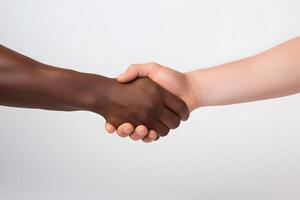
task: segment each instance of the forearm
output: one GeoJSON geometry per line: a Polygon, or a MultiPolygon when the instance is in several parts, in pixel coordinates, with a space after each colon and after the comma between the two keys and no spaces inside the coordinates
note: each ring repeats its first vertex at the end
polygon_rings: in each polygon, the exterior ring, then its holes
{"type": "MultiPolygon", "coordinates": [[[[107,78],[96,75],[82,73],[74,71],[50,66],[40,63],[6,48],[0,45],[0,104],[2,105],[19,107],[36,108],[52,110],[72,111],[75,110],[91,110],[92,108],[94,97],[90,90],[92,81],[91,80],[96,78],[101,89],[101,81],[105,82],[107,78]]],[[[105,92],[104,86],[101,92],[105,92]]]]}
{"type": "Polygon", "coordinates": [[[284,96],[294,94],[300,92],[300,38],[296,38],[262,53],[242,60],[206,69],[203,69],[187,73],[187,76],[197,101],[197,107],[203,106],[220,105],[231,104],[266,99],[284,96]]]}

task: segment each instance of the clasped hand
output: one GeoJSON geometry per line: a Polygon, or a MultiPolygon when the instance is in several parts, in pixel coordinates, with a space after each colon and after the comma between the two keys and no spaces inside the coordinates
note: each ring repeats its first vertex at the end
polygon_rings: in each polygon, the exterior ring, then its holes
{"type": "MultiPolygon", "coordinates": [[[[139,78],[127,84],[120,83],[114,79],[109,80],[107,84],[107,90],[110,91],[109,95],[106,97],[107,101],[106,108],[97,110],[97,105],[93,105],[94,111],[102,115],[112,126],[117,127],[125,122],[132,125],[117,133],[122,137],[126,137],[129,135],[133,140],[137,140],[141,139],[145,142],[150,142],[168,134],[170,129],[174,129],[179,126],[181,120],[187,120],[189,115],[189,111],[184,101],[179,98],[148,78],[139,78]],[[132,127],[137,127],[134,132],[132,127]]],[[[96,98],[95,103],[99,101],[96,98]]]]}
{"type": "Polygon", "coordinates": [[[117,104],[114,109],[108,108],[109,113],[103,115],[107,121],[105,127],[108,133],[113,133],[116,131],[120,137],[130,137],[133,141],[141,140],[147,143],[151,142],[162,136],[166,136],[170,129],[174,129],[179,126],[181,120],[187,120],[189,116],[189,112],[195,108],[195,100],[190,88],[186,74],[182,73],[155,63],[147,63],[145,64],[135,64],[130,66],[125,73],[119,76],[117,80],[121,83],[128,83],[126,84],[116,84],[122,88],[110,91],[117,91],[112,94],[121,94],[121,98],[119,95],[114,96],[110,101],[115,102],[117,104]]]}

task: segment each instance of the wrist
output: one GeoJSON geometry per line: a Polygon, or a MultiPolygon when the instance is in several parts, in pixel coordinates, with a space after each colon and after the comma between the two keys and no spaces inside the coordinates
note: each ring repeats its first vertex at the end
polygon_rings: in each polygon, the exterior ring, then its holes
{"type": "Polygon", "coordinates": [[[188,86],[189,95],[188,95],[190,100],[189,101],[188,106],[190,110],[191,111],[192,111],[200,107],[204,107],[205,106],[202,95],[202,83],[199,84],[199,81],[201,81],[201,76],[199,76],[199,70],[197,71],[193,71],[185,73],[186,78],[188,86]]]}
{"type": "Polygon", "coordinates": [[[94,112],[103,116],[105,115],[107,107],[109,107],[109,94],[111,94],[107,91],[110,91],[112,85],[113,79],[95,74],[84,73],[80,73],[79,72],[78,77],[74,78],[76,79],[75,89],[76,93],[77,98],[78,96],[77,104],[80,109],[80,110],[84,110],[94,112]]]}
{"type": "Polygon", "coordinates": [[[109,78],[94,74],[84,73],[77,72],[77,74],[72,76],[73,80],[73,91],[72,93],[73,104],[78,107],[79,110],[82,110],[94,112],[99,114],[102,115],[105,113],[105,109],[108,102],[108,97],[107,91],[109,91],[110,79],[111,78],[109,78]]]}

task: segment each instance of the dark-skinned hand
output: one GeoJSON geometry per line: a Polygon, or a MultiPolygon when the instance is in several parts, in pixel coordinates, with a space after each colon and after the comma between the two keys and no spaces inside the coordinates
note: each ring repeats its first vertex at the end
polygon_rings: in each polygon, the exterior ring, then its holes
{"type": "MultiPolygon", "coordinates": [[[[98,100],[96,95],[94,102],[93,111],[100,114],[111,124],[117,127],[125,122],[129,122],[135,126],[144,125],[150,130],[154,130],[158,132],[158,137],[167,135],[170,129],[178,128],[181,120],[186,120],[189,115],[189,110],[183,101],[148,78],[139,78],[132,82],[125,84],[120,83],[114,79],[108,79],[106,83],[107,89],[110,92],[103,98],[102,92],[97,92],[97,83],[91,93],[98,94],[98,100]],[[102,105],[97,106],[97,102],[103,102],[104,98],[106,101],[104,110],[102,105]]],[[[150,135],[145,136],[144,140],[148,141],[155,138],[146,138],[150,135]]],[[[121,134],[119,136],[127,136],[121,134]]]]}

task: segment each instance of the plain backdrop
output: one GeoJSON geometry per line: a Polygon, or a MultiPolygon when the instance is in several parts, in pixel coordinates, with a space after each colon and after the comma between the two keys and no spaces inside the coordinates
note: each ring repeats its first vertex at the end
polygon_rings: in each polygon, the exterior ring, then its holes
{"type": "MultiPolygon", "coordinates": [[[[103,127],[104,121],[102,117],[88,112],[58,112],[4,107],[0,107],[0,200],[77,200],[81,199],[136,200],[170,199],[175,200],[187,199],[192,200],[270,200],[284,199],[295,200],[300,198],[300,125],[300,95],[295,95],[290,97],[237,105],[203,108],[198,109],[191,114],[190,120],[182,124],[178,129],[171,132],[169,136],[151,144],[136,142],[106,134],[103,127]]],[[[300,34],[300,1],[296,0],[170,0],[20,0],[0,0],[0,43],[47,64],[113,77],[124,71],[129,64],[154,61],[184,72],[199,68],[208,67],[255,54],[300,34]]]]}

